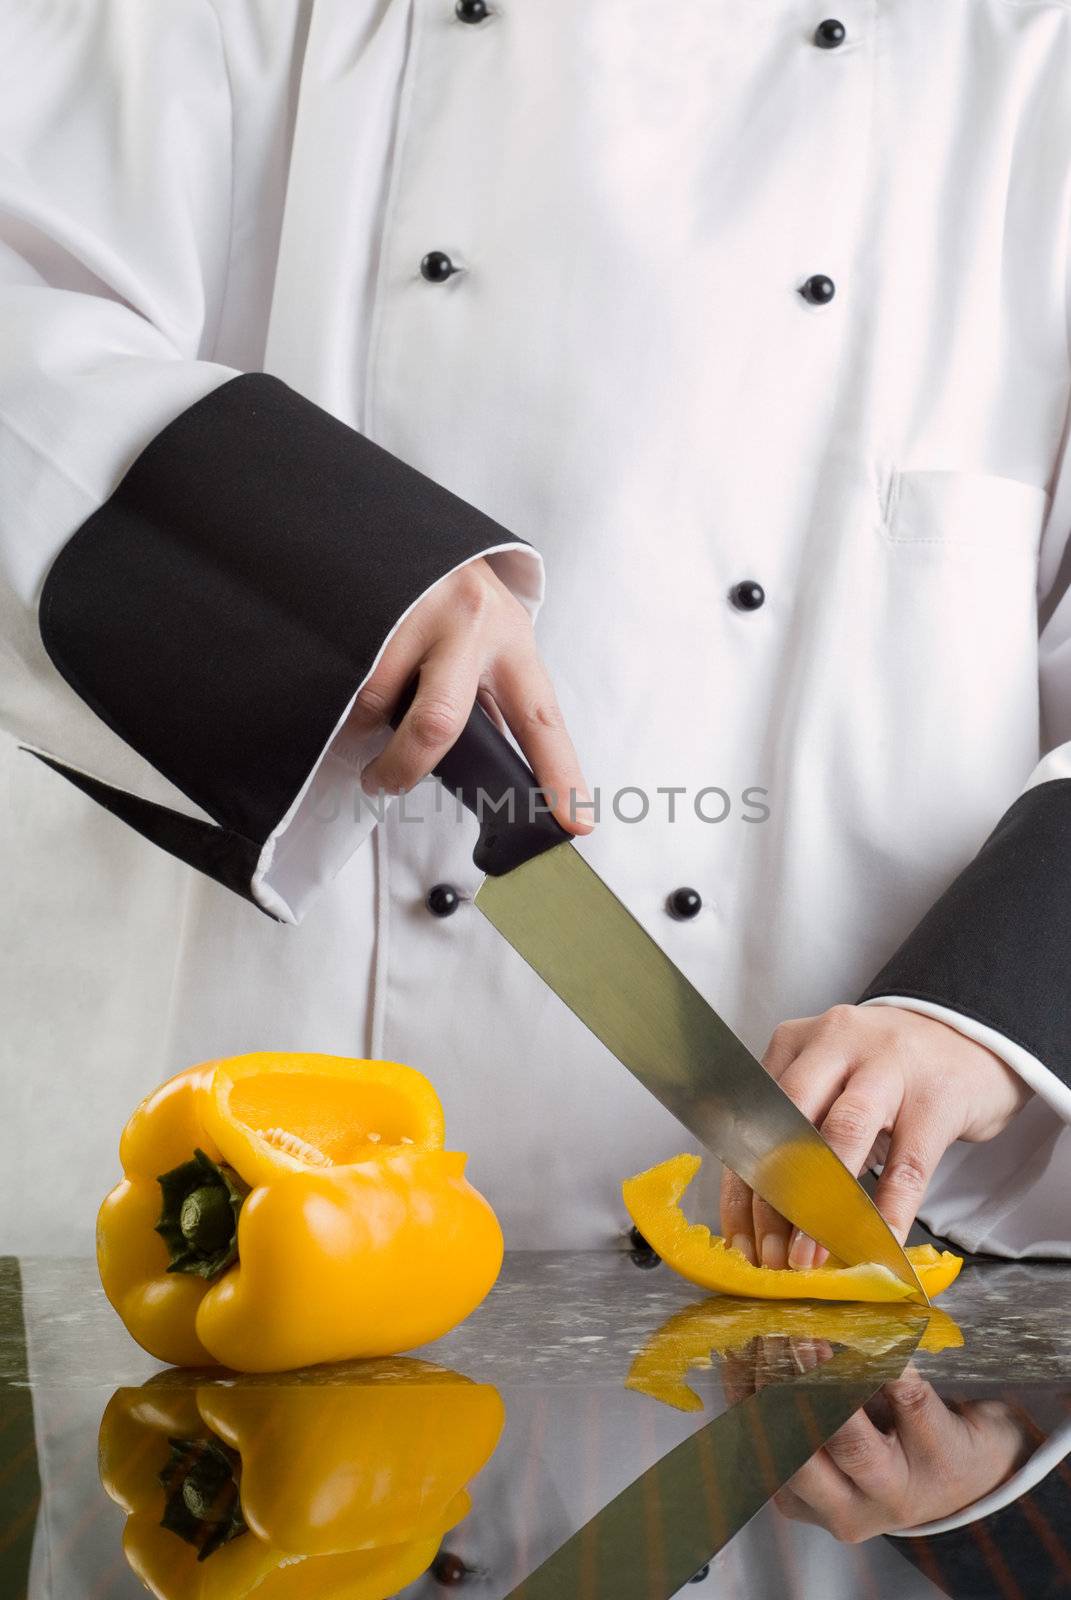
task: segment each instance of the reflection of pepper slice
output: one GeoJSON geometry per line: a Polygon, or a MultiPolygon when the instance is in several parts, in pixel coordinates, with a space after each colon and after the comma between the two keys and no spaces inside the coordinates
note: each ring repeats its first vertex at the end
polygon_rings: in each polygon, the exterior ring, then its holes
{"type": "Polygon", "coordinates": [[[158,1600],[377,1600],[401,1590],[429,1567],[446,1532],[466,1516],[471,1506],[465,1486],[482,1469],[497,1444],[505,1414],[497,1390],[420,1361],[396,1360],[364,1363],[341,1381],[321,1384],[251,1383],[171,1387],[183,1375],[166,1373],[139,1389],[119,1389],[108,1404],[100,1428],[100,1473],[105,1489],[128,1513],[123,1547],[130,1565],[158,1600]]]}
{"type": "MultiPolygon", "coordinates": [[[[653,1333],[635,1357],[625,1386],[683,1411],[702,1411],[704,1402],[684,1381],[689,1370],[709,1368],[711,1354],[725,1355],[741,1350],[757,1337],[781,1336],[795,1340],[822,1340],[873,1355],[883,1354],[916,1323],[920,1312],[893,1305],[878,1308],[867,1305],[747,1302],[720,1299],[699,1301],[678,1311],[653,1333]]],[[[933,1352],[963,1346],[963,1335],[957,1324],[940,1309],[931,1308],[917,1349],[933,1352]]]]}
{"type": "MultiPolygon", "coordinates": [[[[680,1276],[709,1290],[723,1294],[768,1299],[893,1302],[910,1298],[910,1289],[886,1269],[876,1265],[781,1270],[752,1266],[744,1256],[703,1225],[689,1223],[678,1204],[701,1164],[701,1157],[684,1153],[625,1181],[622,1190],[627,1211],[652,1249],[680,1276]]],[[[938,1253],[931,1245],[911,1247],[906,1251],[929,1298],[947,1289],[958,1274],[963,1260],[948,1251],[938,1253]]]]}
{"type": "Polygon", "coordinates": [[[404,1350],[437,1338],[469,1314],[489,1290],[501,1265],[502,1235],[491,1208],[464,1178],[465,1156],[443,1149],[443,1112],[433,1088],[420,1073],[399,1064],[320,1056],[262,1053],[193,1067],[167,1082],[135,1109],[119,1144],[124,1178],[103,1203],[98,1221],[98,1262],[105,1291],[135,1338],[157,1358],[183,1365],[223,1364],[242,1370],[267,1371],[404,1350]]]}

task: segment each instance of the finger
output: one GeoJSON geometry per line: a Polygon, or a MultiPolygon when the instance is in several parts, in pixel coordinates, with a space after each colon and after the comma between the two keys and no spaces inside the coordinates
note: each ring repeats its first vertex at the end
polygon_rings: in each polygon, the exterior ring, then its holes
{"type": "Polygon", "coordinates": [[[887,1488],[891,1469],[889,1440],[875,1426],[863,1410],[859,1410],[828,1440],[825,1448],[831,1460],[851,1483],[868,1496],[878,1499],[887,1488]]]}
{"type": "MultiPolygon", "coordinates": [[[[784,1046],[779,1041],[780,1029],[775,1032],[768,1053],[781,1068],[778,1080],[787,1095],[812,1121],[816,1121],[827,1112],[844,1084],[850,1069],[850,1056],[831,1042],[813,1039],[813,1025],[808,1018],[808,1026],[788,1023],[784,1046]],[[793,1038],[803,1045],[791,1062],[785,1059],[783,1050],[793,1038]]],[[[813,1245],[811,1260],[801,1259],[802,1247],[797,1247],[797,1259],[789,1260],[790,1245],[797,1236],[791,1223],[757,1195],[753,1203],[752,1225],[756,1246],[764,1265],[776,1269],[809,1265],[813,1263],[813,1245]]]]}
{"type": "Polygon", "coordinates": [[[806,1044],[780,1075],[780,1086],[797,1107],[813,1122],[818,1124],[826,1115],[846,1084],[852,1063],[852,1057],[848,1052],[830,1048],[829,1044],[816,1040],[806,1044]]]}
{"type": "Polygon", "coordinates": [[[773,1503],[783,1516],[792,1521],[816,1525],[820,1525],[817,1515],[791,1488],[785,1486],[773,1496],[773,1503]]]}
{"type": "MultiPolygon", "coordinates": [[[[782,1079],[782,1086],[806,1114],[825,1131],[825,1123],[847,1088],[853,1061],[846,1042],[839,1044],[835,1033],[823,1037],[802,1053],[782,1079]]],[[[790,1233],[787,1249],[788,1265],[797,1270],[806,1270],[823,1265],[828,1256],[828,1250],[799,1230],[794,1228],[790,1233]]]]}
{"type": "Polygon", "coordinates": [[[361,781],[366,793],[398,794],[411,788],[429,773],[456,741],[469,717],[479,684],[480,668],[480,646],[474,638],[454,639],[436,644],[420,665],[418,686],[412,703],[385,749],[365,770],[361,781]]]}
{"type": "Polygon", "coordinates": [[[762,1058],[762,1065],[770,1075],[779,1081],[785,1071],[805,1048],[814,1018],[788,1019],[775,1028],[762,1058]]]}
{"type": "MultiPolygon", "coordinates": [[[[724,1167],[721,1192],[721,1224],[723,1236],[754,1265],[759,1263],[762,1235],[769,1234],[772,1242],[767,1248],[769,1258],[763,1261],[764,1265],[785,1265],[777,1244],[780,1239],[787,1241],[787,1226],[774,1210],[756,1197],[748,1184],[724,1167]]],[[[763,1066],[776,1080],[781,1081],[794,1070],[793,1063],[804,1048],[815,1021],[811,1018],[786,1020],[774,1030],[762,1059],[763,1066]]]]}
{"type": "Polygon", "coordinates": [[[721,1186],[720,1213],[722,1234],[732,1247],[740,1251],[752,1266],[757,1264],[752,1223],[752,1192],[747,1184],[728,1168],[723,1166],[721,1186]]]}
{"type": "Polygon", "coordinates": [[[498,706],[489,690],[481,687],[477,694],[477,701],[501,733],[507,733],[506,725],[498,706]]]}
{"type": "Polygon", "coordinates": [[[760,1391],[770,1385],[784,1382],[794,1372],[795,1364],[789,1339],[785,1335],[765,1334],[758,1337],[756,1363],[756,1390],[760,1391]]]}
{"type": "Polygon", "coordinates": [[[798,1369],[802,1372],[813,1370],[833,1358],[833,1349],[828,1341],[817,1339],[789,1339],[790,1349],[798,1369]]]}
{"type": "MultiPolygon", "coordinates": [[[[881,1130],[891,1120],[896,1099],[896,1082],[889,1075],[869,1067],[863,1067],[853,1073],[849,1072],[844,1086],[821,1118],[820,1127],[825,1140],[855,1176],[861,1172],[881,1130]]],[[[789,1250],[791,1265],[801,1270],[822,1264],[829,1253],[803,1234],[795,1233],[790,1241],[789,1250]]]]}
{"type": "Polygon", "coordinates": [[[721,1362],[720,1375],[724,1396],[730,1406],[756,1393],[756,1369],[757,1359],[750,1347],[744,1352],[727,1352],[721,1362]]]}
{"type": "Polygon", "coordinates": [[[787,1265],[788,1246],[792,1230],[792,1224],[756,1193],[752,1201],[752,1226],[758,1256],[763,1266],[773,1270],[783,1270],[787,1265]]]}
{"type": "Polygon", "coordinates": [[[802,1374],[813,1370],[818,1364],[818,1355],[812,1341],[790,1339],[790,1351],[797,1371],[802,1374]]]}
{"type": "Polygon", "coordinates": [[[933,1460],[941,1448],[941,1444],[955,1434],[968,1432],[960,1418],[946,1406],[932,1386],[924,1380],[914,1366],[908,1366],[900,1378],[884,1385],[883,1392],[891,1412],[894,1434],[910,1468],[926,1459],[933,1460]]]}
{"type": "Polygon", "coordinates": [[[548,674],[534,646],[519,653],[498,659],[492,673],[494,697],[534,773],[558,823],[571,834],[588,834],[595,824],[589,807],[590,797],[571,738],[567,730],[548,674]]]}
{"type": "Polygon", "coordinates": [[[410,618],[397,632],[369,677],[359,690],[347,721],[359,733],[372,732],[386,724],[403,690],[415,675],[428,647],[421,630],[411,625],[414,619],[410,618]]]}
{"type": "Polygon", "coordinates": [[[906,1237],[938,1163],[954,1137],[954,1125],[934,1102],[919,1099],[905,1107],[893,1126],[886,1160],[875,1193],[875,1203],[900,1241],[906,1237]]]}
{"type": "Polygon", "coordinates": [[[812,1514],[811,1520],[816,1520],[824,1527],[847,1527],[859,1503],[856,1490],[823,1448],[818,1451],[789,1479],[784,1487],[812,1514]]]}

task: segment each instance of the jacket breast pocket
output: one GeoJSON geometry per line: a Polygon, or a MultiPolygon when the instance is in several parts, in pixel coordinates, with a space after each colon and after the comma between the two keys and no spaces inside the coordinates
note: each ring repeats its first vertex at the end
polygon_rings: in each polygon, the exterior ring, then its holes
{"type": "Polygon", "coordinates": [[[925,550],[974,551],[998,560],[1001,555],[1035,561],[1051,498],[1044,488],[1016,479],[984,473],[921,469],[893,469],[886,477],[882,527],[889,544],[925,550]]]}

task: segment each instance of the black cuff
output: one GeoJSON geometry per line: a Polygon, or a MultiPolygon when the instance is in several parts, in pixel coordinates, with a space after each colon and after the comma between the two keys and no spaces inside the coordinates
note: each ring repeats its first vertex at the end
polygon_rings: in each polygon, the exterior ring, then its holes
{"type": "Polygon", "coordinates": [[[43,590],[40,625],[45,648],[61,674],[107,725],[228,832],[259,848],[289,808],[393,625],[426,588],[459,564],[516,536],[267,373],[245,373],[226,382],[173,420],[141,453],[109,499],[80,527],[56,559],[43,590]]]}
{"type": "Polygon", "coordinates": [[[1057,779],[1029,789],[1011,806],[971,864],[958,876],[859,998],[899,995],[943,1005],[992,1028],[1033,1055],[1065,1082],[1071,1084],[1071,779],[1057,779]]]}
{"type": "Polygon", "coordinates": [[[954,1600],[1003,1600],[1016,1591],[1031,1600],[1058,1600],[1068,1594],[1066,1576],[1070,1554],[1066,1533],[1071,1513],[1071,1482],[1063,1462],[1034,1487],[1007,1506],[975,1522],[936,1535],[892,1538],[887,1541],[954,1600]]]}
{"type": "Polygon", "coordinates": [[[67,766],[40,752],[22,747],[24,752],[32,755],[147,840],[254,904],[273,920],[280,920],[257,903],[251,887],[260,854],[259,846],[227,829],[199,819],[191,818],[107,784],[67,766]]]}

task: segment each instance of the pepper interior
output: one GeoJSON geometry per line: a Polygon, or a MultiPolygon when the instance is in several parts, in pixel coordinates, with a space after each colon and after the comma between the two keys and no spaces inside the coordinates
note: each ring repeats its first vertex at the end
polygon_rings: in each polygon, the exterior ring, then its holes
{"type": "Polygon", "coordinates": [[[389,1084],[361,1082],[313,1072],[291,1073],[269,1072],[235,1080],[227,1096],[230,1115],[273,1146],[315,1165],[342,1165],[368,1158],[385,1146],[425,1143],[424,1120],[409,1096],[389,1084]]]}

